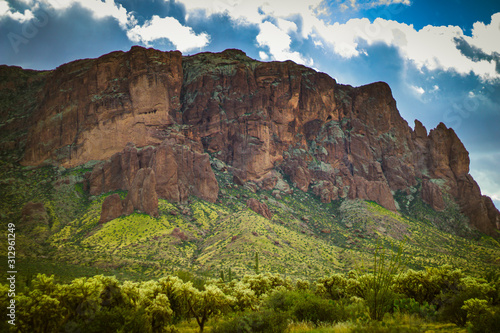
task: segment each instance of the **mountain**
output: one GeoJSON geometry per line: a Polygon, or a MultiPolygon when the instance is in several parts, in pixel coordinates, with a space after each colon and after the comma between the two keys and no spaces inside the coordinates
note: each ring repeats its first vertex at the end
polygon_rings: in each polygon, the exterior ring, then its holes
{"type": "MultiPolygon", "coordinates": [[[[119,233],[120,227],[113,225],[131,215],[164,221],[170,241],[183,243],[204,239],[200,254],[212,245],[224,241],[220,238],[239,222],[233,243],[240,237],[259,237],[270,232],[268,222],[284,222],[265,238],[276,246],[283,245],[274,235],[288,232],[284,215],[296,221],[293,229],[303,246],[315,246],[306,236],[326,237],[337,228],[326,219],[344,223],[341,228],[364,221],[363,230],[374,235],[390,228],[384,219],[390,218],[397,226],[403,217],[427,222],[432,230],[460,235],[467,228],[498,238],[500,214],[489,197],[482,196],[479,187],[469,173],[468,152],[452,129],[441,124],[429,131],[416,119],[413,130],[399,114],[389,86],[382,81],[357,88],[340,84],[327,75],[291,62],[258,62],[238,50],[184,56],[180,53],[134,47],[128,52],[114,52],[95,59],[78,60],[49,71],[40,72],[0,65],[0,151],[2,158],[2,187],[5,197],[1,212],[10,219],[18,218],[27,235],[34,235],[33,228],[41,223],[52,246],[76,239],[87,242],[110,241],[109,233],[119,233]],[[247,226],[251,210],[257,213],[261,233],[247,226]],[[326,210],[309,207],[294,212],[302,199],[326,210]],[[13,192],[32,183],[34,193],[20,195],[13,192]],[[379,206],[385,217],[372,218],[379,206]],[[358,218],[350,221],[349,206],[358,218]],[[65,198],[54,199],[57,193],[67,193],[65,198]],[[203,215],[209,220],[205,226],[199,220],[203,215]],[[74,197],[74,205],[69,208],[67,200],[74,197]],[[86,216],[94,222],[85,225],[86,216]],[[365,206],[355,202],[368,201],[365,206]]],[[[192,260],[200,260],[187,250],[176,248],[192,260]]]]}

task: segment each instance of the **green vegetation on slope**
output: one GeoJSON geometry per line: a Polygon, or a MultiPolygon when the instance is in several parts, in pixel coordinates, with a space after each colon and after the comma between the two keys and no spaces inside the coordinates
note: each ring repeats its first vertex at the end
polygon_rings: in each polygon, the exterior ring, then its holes
{"type": "MultiPolygon", "coordinates": [[[[237,277],[254,272],[257,252],[261,271],[285,274],[298,278],[313,279],[336,272],[343,272],[369,265],[370,259],[378,243],[387,248],[407,238],[407,254],[411,254],[408,267],[419,269],[449,264],[476,275],[484,275],[500,267],[500,247],[497,241],[473,231],[462,237],[443,230],[437,224],[440,215],[419,200],[418,193],[414,193],[411,200],[412,210],[401,209],[404,214],[391,212],[373,202],[342,200],[326,204],[310,193],[295,190],[293,194],[273,197],[270,191],[254,191],[251,187],[235,185],[229,172],[215,172],[221,189],[218,203],[209,203],[194,197],[181,204],[159,199],[159,218],[154,218],[139,212],[99,225],[102,202],[110,193],[92,197],[82,188],[83,175],[91,169],[91,164],[68,170],[51,167],[25,168],[1,162],[0,172],[2,197],[0,209],[4,229],[7,222],[17,223],[17,262],[27,269],[19,272],[26,279],[37,272],[65,274],[56,268],[59,262],[67,273],[72,267],[80,267],[90,275],[100,272],[126,278],[143,280],[187,270],[199,276],[219,276],[221,270],[227,272],[229,268],[237,277]],[[28,202],[42,202],[47,213],[46,223],[29,230],[23,226],[22,208],[28,202]],[[246,207],[246,200],[253,198],[266,204],[273,213],[272,219],[266,219],[246,207]],[[35,259],[56,265],[32,265],[35,259]],[[433,214],[432,221],[424,217],[433,214]]],[[[464,217],[448,206],[447,224],[464,217]]],[[[401,207],[408,196],[396,195],[401,207]]],[[[123,199],[127,192],[117,191],[123,199]]],[[[4,242],[5,232],[0,236],[4,242]]],[[[68,273],[68,278],[76,277],[68,273]]]]}

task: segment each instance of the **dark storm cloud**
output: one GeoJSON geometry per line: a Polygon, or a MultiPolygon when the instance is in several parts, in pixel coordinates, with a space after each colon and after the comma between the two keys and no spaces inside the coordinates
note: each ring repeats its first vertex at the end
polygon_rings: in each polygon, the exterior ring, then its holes
{"type": "Polygon", "coordinates": [[[487,61],[489,62],[494,61],[496,64],[496,72],[500,74],[500,54],[493,52],[491,55],[487,54],[480,49],[474,46],[467,43],[463,37],[459,38],[457,36],[454,40],[458,48],[463,55],[475,62],[482,61],[487,61]]]}
{"type": "Polygon", "coordinates": [[[118,1],[127,11],[132,13],[140,26],[146,21],[150,19],[153,15],[157,15],[161,17],[173,17],[177,19],[181,24],[185,24],[184,20],[186,13],[185,6],[182,4],[174,2],[176,1],[150,0],[144,0],[140,1],[134,0],[121,0],[123,1],[118,1]]]}

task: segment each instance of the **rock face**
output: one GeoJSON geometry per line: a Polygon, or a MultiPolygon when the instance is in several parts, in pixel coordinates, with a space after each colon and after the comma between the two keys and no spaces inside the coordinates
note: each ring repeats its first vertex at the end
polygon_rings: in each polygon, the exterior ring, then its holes
{"type": "Polygon", "coordinates": [[[424,180],[422,183],[422,188],[421,195],[424,202],[430,205],[434,210],[441,211],[445,209],[445,205],[439,185],[433,183],[428,180],[424,180]]]}
{"type": "MultiPolygon", "coordinates": [[[[218,184],[211,168],[208,155],[201,152],[203,147],[185,138],[174,137],[166,140],[156,147],[148,147],[139,150],[130,144],[121,152],[114,154],[109,161],[95,167],[89,177],[90,189],[90,194],[95,195],[116,190],[125,190],[129,192],[123,203],[123,212],[113,218],[123,214],[128,215],[138,210],[153,216],[158,216],[158,197],[173,201],[182,202],[187,201],[189,195],[194,195],[214,203],[218,196],[218,184]]],[[[103,204],[103,212],[101,216],[101,221],[108,220],[104,207],[106,200],[103,204]]]]}
{"type": "Polygon", "coordinates": [[[125,203],[126,215],[130,214],[136,209],[154,217],[158,217],[158,197],[156,191],[156,180],[154,170],[148,167],[149,168],[141,168],[135,176],[127,196],[125,199],[125,203]]]}
{"type": "Polygon", "coordinates": [[[115,193],[105,198],[105,199],[102,205],[102,209],[99,223],[105,223],[119,217],[124,214],[123,204],[119,194],[115,193]]]}
{"type": "Polygon", "coordinates": [[[121,151],[129,141],[141,146],[160,143],[156,129],[173,123],[180,107],[179,99],[182,82],[182,57],[180,52],[163,52],[135,47],[129,53],[114,52],[94,60],[80,60],[62,66],[53,71],[47,79],[40,97],[41,101],[34,112],[34,124],[29,131],[23,163],[29,165],[36,165],[47,159],[62,162],[65,167],[75,166],[90,160],[107,159],[117,152],[121,151]]]}
{"type": "Polygon", "coordinates": [[[32,235],[36,236],[37,241],[40,242],[46,239],[50,236],[50,229],[51,227],[50,218],[45,207],[43,203],[39,202],[27,202],[23,207],[21,213],[21,218],[15,228],[18,228],[28,235],[32,235]]]}
{"type": "Polygon", "coordinates": [[[248,199],[246,203],[249,208],[255,212],[268,219],[272,219],[272,214],[267,205],[264,203],[259,202],[257,199],[251,198],[252,199],[248,199]]]}
{"type": "Polygon", "coordinates": [[[178,52],[166,52],[135,47],[128,52],[116,52],[94,59],[72,62],[44,75],[36,89],[38,99],[31,104],[32,115],[25,124],[29,129],[22,142],[12,144],[19,147],[26,146],[22,163],[27,166],[55,162],[69,168],[93,160],[108,160],[94,169],[89,179],[91,193],[96,194],[119,189],[128,190],[130,198],[124,210],[139,209],[154,212],[154,196],[175,201],[185,201],[190,194],[213,202],[217,199],[218,187],[207,153],[211,154],[233,174],[235,183],[242,185],[252,182],[262,189],[283,191],[282,173],[298,190],[314,192],[324,202],[344,198],[372,200],[393,211],[398,210],[392,193],[419,188],[422,199],[438,211],[445,207],[444,196],[455,200],[474,226],[489,234],[494,234],[500,214],[488,198],[482,197],[479,188],[470,175],[468,153],[452,129],[441,124],[429,133],[418,120],[413,131],[399,113],[389,85],[379,82],[356,88],[339,84],[329,76],[289,61],[264,63],[251,59],[239,50],[227,50],[219,54],[205,53],[184,57],[178,52]],[[149,187],[146,197],[133,191],[135,180],[139,175],[146,178],[135,184],[149,187]]]}
{"type": "Polygon", "coordinates": [[[21,212],[21,218],[20,223],[22,227],[30,227],[33,225],[40,224],[49,225],[49,217],[46,211],[44,204],[39,202],[27,202],[24,206],[21,212]]]}

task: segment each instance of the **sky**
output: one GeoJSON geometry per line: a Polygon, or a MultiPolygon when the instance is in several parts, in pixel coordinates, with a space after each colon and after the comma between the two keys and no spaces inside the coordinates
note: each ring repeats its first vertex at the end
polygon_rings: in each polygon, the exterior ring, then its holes
{"type": "Polygon", "coordinates": [[[291,60],[328,74],[341,83],[357,86],[377,81],[385,81],[390,85],[400,113],[412,127],[416,118],[430,130],[441,122],[454,129],[470,154],[472,175],[479,184],[483,194],[490,196],[500,209],[500,1],[460,0],[210,0],[0,0],[0,63],[32,69],[53,69],[60,65],[77,59],[92,58],[117,50],[128,51],[134,44],[166,51],[179,50],[186,55],[207,51],[218,52],[228,48],[242,49],[248,56],[262,61],[291,60]]]}

